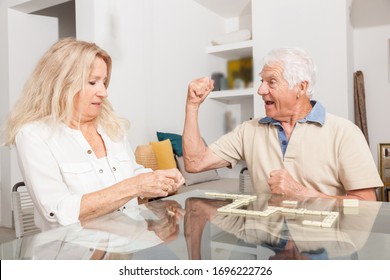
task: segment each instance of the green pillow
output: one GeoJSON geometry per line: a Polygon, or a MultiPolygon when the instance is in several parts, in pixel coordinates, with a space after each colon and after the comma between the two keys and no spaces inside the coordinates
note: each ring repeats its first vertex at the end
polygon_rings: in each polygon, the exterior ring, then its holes
{"type": "Polygon", "coordinates": [[[172,147],[174,154],[178,156],[182,156],[183,155],[182,150],[182,136],[177,134],[171,133],[157,132],[157,137],[159,141],[163,141],[167,139],[169,139],[171,142],[172,147]]]}

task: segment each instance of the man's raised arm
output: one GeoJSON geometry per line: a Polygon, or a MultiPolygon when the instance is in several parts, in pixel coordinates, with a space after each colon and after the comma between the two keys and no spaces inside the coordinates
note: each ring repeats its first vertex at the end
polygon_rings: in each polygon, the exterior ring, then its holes
{"type": "Polygon", "coordinates": [[[206,77],[196,79],[190,82],[188,88],[186,104],[186,112],[183,134],[183,155],[185,167],[188,172],[198,172],[206,170],[219,168],[228,166],[230,164],[216,155],[205,145],[200,133],[198,119],[198,114],[201,103],[205,100],[214,87],[214,83],[215,82],[206,77]]]}

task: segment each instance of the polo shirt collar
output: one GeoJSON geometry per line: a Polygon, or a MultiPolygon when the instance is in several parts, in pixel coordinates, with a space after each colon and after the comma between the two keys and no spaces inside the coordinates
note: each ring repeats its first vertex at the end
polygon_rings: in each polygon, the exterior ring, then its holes
{"type": "MultiPolygon", "coordinates": [[[[309,101],[311,102],[312,108],[308,115],[304,118],[297,121],[301,123],[310,122],[314,122],[320,124],[321,126],[324,125],[325,121],[326,110],[325,109],[320,103],[314,100],[309,101]]],[[[280,124],[280,122],[272,118],[268,117],[264,117],[259,120],[259,123],[262,124],[270,123],[271,124],[280,124]]]]}

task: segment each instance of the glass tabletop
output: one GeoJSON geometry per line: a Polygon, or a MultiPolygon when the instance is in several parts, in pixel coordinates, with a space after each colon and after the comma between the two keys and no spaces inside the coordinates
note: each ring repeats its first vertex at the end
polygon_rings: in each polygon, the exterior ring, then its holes
{"type": "Polygon", "coordinates": [[[132,259],[136,260],[193,259],[234,259],[365,259],[390,259],[390,203],[363,201],[348,201],[350,206],[342,200],[304,197],[289,197],[264,194],[225,194],[221,191],[193,190],[113,213],[93,220],[62,227],[7,242],[0,245],[0,259],[132,259]]]}

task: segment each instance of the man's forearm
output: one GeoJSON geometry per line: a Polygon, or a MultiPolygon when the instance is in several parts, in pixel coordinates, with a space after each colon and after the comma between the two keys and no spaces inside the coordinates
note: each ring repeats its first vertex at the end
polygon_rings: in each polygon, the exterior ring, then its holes
{"type": "Polygon", "coordinates": [[[199,162],[202,160],[203,156],[206,151],[206,146],[201,136],[198,121],[198,114],[199,108],[187,106],[186,109],[186,113],[184,129],[183,134],[183,156],[186,169],[190,172],[196,172],[196,166],[199,166],[199,162]]]}

